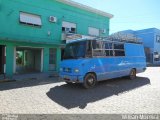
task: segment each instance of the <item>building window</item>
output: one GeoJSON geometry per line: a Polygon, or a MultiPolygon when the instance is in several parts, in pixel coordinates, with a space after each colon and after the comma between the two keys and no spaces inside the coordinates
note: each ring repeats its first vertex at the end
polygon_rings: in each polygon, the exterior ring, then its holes
{"type": "Polygon", "coordinates": [[[160,43],[160,36],[158,34],[156,37],[157,42],[160,43]]]}
{"type": "Polygon", "coordinates": [[[41,17],[39,15],[29,14],[31,13],[20,12],[20,23],[30,25],[37,26],[41,26],[42,24],[41,17]]]}
{"type": "Polygon", "coordinates": [[[92,36],[99,36],[100,34],[100,30],[96,28],[90,27],[88,29],[88,34],[92,36]]]}
{"type": "Polygon", "coordinates": [[[74,23],[63,21],[62,24],[62,32],[65,33],[76,33],[76,24],[74,23]]]}

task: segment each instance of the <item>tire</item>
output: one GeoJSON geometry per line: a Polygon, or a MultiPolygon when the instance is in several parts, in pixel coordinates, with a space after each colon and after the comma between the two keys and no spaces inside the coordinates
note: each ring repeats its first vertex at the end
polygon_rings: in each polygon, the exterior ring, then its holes
{"type": "Polygon", "coordinates": [[[133,80],[136,79],[136,69],[132,69],[130,72],[129,79],[133,80]]]}
{"type": "Polygon", "coordinates": [[[88,74],[84,77],[84,81],[83,84],[84,88],[89,89],[89,88],[93,88],[96,84],[97,80],[96,81],[96,76],[94,74],[90,73],[88,74]]]}

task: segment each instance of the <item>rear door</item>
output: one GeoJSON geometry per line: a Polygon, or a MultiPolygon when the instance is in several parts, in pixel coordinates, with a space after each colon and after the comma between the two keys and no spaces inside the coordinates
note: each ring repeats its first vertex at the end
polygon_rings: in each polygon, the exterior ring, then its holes
{"type": "Polygon", "coordinates": [[[0,74],[3,74],[4,73],[4,69],[5,59],[5,46],[1,45],[0,46],[0,74]]]}
{"type": "Polygon", "coordinates": [[[127,67],[126,67],[128,64],[128,60],[126,58],[125,54],[124,43],[114,43],[114,55],[116,59],[115,62],[116,67],[117,65],[117,70],[115,74],[115,76],[119,77],[124,76],[125,76],[127,71],[127,67]]]}

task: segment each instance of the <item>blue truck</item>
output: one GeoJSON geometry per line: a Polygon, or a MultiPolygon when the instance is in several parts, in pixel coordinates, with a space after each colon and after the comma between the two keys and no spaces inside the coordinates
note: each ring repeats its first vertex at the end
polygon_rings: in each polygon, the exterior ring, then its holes
{"type": "Polygon", "coordinates": [[[146,59],[144,51],[144,48],[142,44],[137,42],[124,42],[111,40],[83,39],[84,40],[79,40],[71,42],[66,45],[64,54],[60,66],[60,76],[67,84],[76,83],[82,83],[85,88],[92,88],[99,81],[101,81],[120,77],[127,76],[132,80],[136,78],[136,74],[139,73],[144,72],[146,69],[146,59]]]}

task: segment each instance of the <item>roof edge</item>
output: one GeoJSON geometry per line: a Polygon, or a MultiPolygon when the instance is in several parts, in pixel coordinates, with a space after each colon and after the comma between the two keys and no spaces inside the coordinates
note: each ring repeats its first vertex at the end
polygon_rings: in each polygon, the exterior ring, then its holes
{"type": "Polygon", "coordinates": [[[105,17],[111,18],[110,19],[114,17],[112,14],[105,12],[102,11],[91,7],[77,2],[75,2],[71,0],[55,0],[57,1],[71,6],[76,7],[81,9],[86,10],[90,12],[96,13],[105,17]]]}

